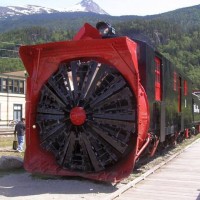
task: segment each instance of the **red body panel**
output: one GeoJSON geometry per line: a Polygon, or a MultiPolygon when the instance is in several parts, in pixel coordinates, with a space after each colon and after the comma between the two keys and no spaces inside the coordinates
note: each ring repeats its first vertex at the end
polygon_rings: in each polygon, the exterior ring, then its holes
{"type": "Polygon", "coordinates": [[[155,72],[155,100],[157,101],[161,101],[162,97],[161,96],[162,93],[161,88],[161,62],[159,58],[155,57],[155,65],[156,63],[155,69],[156,67],[155,72]]]}
{"type": "Polygon", "coordinates": [[[100,39],[97,30],[87,24],[87,28],[82,28],[80,32],[75,36],[75,40],[69,41],[51,43],[31,46],[22,46],[20,49],[20,55],[22,59],[29,76],[27,80],[26,111],[26,136],[25,169],[31,172],[36,172],[49,174],[75,176],[81,176],[91,179],[107,181],[118,181],[130,174],[134,166],[136,156],[137,152],[141,149],[146,140],[149,124],[149,109],[146,94],[140,83],[139,77],[137,55],[137,45],[127,37],[123,37],[107,39],[100,39]],[[88,173],[74,172],[63,169],[58,166],[53,155],[40,147],[39,138],[39,132],[38,127],[34,128],[36,117],[36,112],[41,88],[52,74],[57,71],[60,63],[64,61],[69,61],[81,58],[89,58],[97,60],[116,67],[121,74],[125,77],[137,99],[137,114],[138,120],[137,128],[138,134],[137,141],[133,141],[134,148],[129,155],[111,169],[94,173],[88,173]],[[87,32],[92,32],[92,35],[87,32]]]}

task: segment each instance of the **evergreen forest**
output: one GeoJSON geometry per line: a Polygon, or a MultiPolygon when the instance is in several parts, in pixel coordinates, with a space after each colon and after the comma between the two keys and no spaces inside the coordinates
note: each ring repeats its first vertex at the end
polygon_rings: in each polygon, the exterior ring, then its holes
{"type": "MultiPolygon", "coordinates": [[[[156,49],[171,61],[189,77],[194,83],[195,89],[200,89],[200,13],[200,6],[195,6],[190,8],[180,9],[176,11],[165,13],[160,15],[141,17],[130,16],[124,17],[107,17],[107,21],[115,28],[118,35],[125,35],[133,38],[145,40],[156,49]]],[[[84,23],[82,18],[75,18],[76,24],[73,20],[64,22],[62,28],[56,19],[51,19],[47,26],[41,24],[33,23],[29,26],[24,27],[24,20],[18,21],[18,26],[11,29],[4,29],[4,31],[0,30],[0,73],[19,70],[25,70],[19,58],[18,53],[19,46],[24,45],[68,40],[72,39],[76,32],[84,23]]],[[[94,23],[94,17],[89,16],[84,18],[85,22],[93,23],[92,25],[101,20],[99,15],[94,23]]],[[[105,15],[101,18],[105,21],[105,15]]]]}

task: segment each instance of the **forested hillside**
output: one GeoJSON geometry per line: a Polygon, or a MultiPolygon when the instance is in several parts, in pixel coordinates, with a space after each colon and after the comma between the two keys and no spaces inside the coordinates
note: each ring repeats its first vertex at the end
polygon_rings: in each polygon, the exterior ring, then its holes
{"type": "Polygon", "coordinates": [[[189,77],[195,84],[195,88],[200,88],[200,25],[191,27],[187,29],[183,26],[174,22],[166,20],[137,20],[135,21],[131,21],[124,23],[118,25],[117,28],[121,35],[127,35],[136,39],[145,40],[157,49],[166,57],[170,60],[180,69],[189,76],[189,77]]]}
{"type": "Polygon", "coordinates": [[[0,41],[4,41],[0,43],[0,73],[5,72],[20,70],[24,70],[24,68],[20,59],[19,60],[18,50],[21,45],[26,45],[42,43],[59,41],[71,39],[75,33],[74,31],[63,31],[65,30],[56,31],[49,29],[41,27],[34,27],[33,25],[33,27],[10,31],[0,34],[0,41]]]}
{"type": "MultiPolygon", "coordinates": [[[[116,31],[119,35],[127,35],[130,37],[145,40],[161,52],[192,79],[195,84],[195,87],[200,89],[200,14],[200,6],[187,8],[159,15],[143,17],[130,16],[116,17],[108,17],[107,21],[111,23],[115,27],[116,31]]],[[[85,17],[86,21],[82,18],[76,18],[67,24],[61,24],[57,21],[46,22],[44,26],[40,25],[34,26],[20,27],[5,31],[0,33],[0,73],[7,71],[11,71],[21,69],[23,69],[22,63],[18,58],[18,47],[22,44],[33,44],[57,41],[71,39],[78,29],[82,26],[84,22],[92,22],[93,26],[98,20],[104,20],[105,16],[101,17],[96,15],[95,22],[93,18],[85,17]],[[54,28],[59,26],[59,28],[54,28]]]]}

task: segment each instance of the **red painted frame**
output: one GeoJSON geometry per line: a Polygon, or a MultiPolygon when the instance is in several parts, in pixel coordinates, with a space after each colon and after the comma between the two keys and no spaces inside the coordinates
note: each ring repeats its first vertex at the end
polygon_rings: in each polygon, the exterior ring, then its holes
{"type": "Polygon", "coordinates": [[[160,101],[162,100],[161,93],[162,95],[161,86],[161,60],[157,57],[155,57],[154,61],[155,59],[155,99],[156,101],[160,101]]]}
{"type": "Polygon", "coordinates": [[[119,181],[130,174],[134,166],[136,155],[142,147],[148,135],[147,135],[149,124],[149,107],[146,94],[141,84],[140,85],[137,56],[137,44],[128,38],[126,37],[119,37],[108,39],[102,39],[96,29],[88,24],[85,24],[74,38],[74,40],[70,41],[59,42],[35,45],[33,46],[22,46],[20,49],[20,55],[22,60],[29,75],[27,82],[26,109],[26,149],[24,163],[25,169],[30,172],[70,176],[81,176],[91,179],[116,182],[119,181]],[[60,63],[73,60],[82,59],[80,58],[93,59],[109,65],[115,66],[128,82],[137,100],[137,113],[138,121],[137,128],[138,134],[137,141],[133,141],[134,147],[132,151],[123,161],[118,163],[111,169],[94,173],[88,173],[74,172],[60,168],[57,164],[54,157],[51,153],[47,152],[40,147],[39,136],[39,130],[37,126],[35,127],[36,112],[42,86],[43,86],[51,75],[57,71],[60,63]]]}

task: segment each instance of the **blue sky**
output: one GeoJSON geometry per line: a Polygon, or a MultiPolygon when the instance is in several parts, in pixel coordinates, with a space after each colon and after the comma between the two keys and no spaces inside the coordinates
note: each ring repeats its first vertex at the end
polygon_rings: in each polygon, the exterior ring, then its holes
{"type": "MultiPolygon", "coordinates": [[[[112,15],[142,15],[140,16],[148,15],[157,14],[173,10],[180,8],[187,7],[200,4],[200,0],[92,0],[95,2],[103,9],[107,12],[112,15]]],[[[57,9],[62,8],[66,8],[75,4],[81,1],[82,0],[28,0],[0,0],[0,6],[19,6],[28,4],[33,5],[38,5],[50,8],[54,8],[57,9]]]]}

